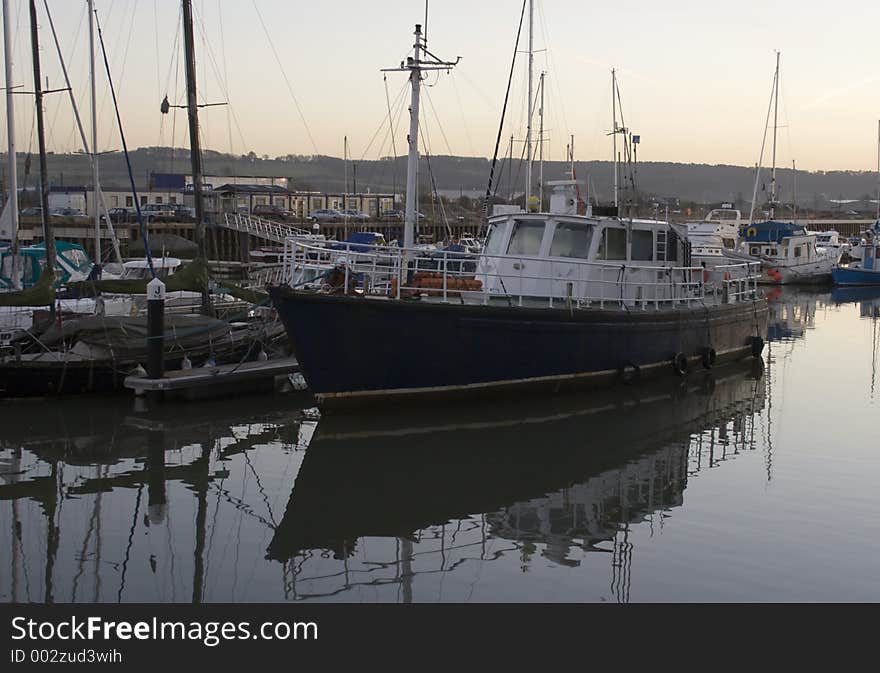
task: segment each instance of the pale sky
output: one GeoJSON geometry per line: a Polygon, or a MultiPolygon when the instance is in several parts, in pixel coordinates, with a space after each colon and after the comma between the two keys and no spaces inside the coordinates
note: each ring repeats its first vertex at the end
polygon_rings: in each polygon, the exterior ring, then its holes
{"type": "MultiPolygon", "coordinates": [[[[876,170],[880,87],[879,4],[848,0],[831,3],[745,0],[723,4],[694,0],[587,2],[583,0],[535,0],[535,71],[547,71],[545,118],[547,158],[562,160],[569,135],[574,134],[577,160],[611,159],[610,69],[618,68],[626,124],[641,136],[639,161],[753,165],[758,159],[773,77],[775,50],[782,52],[777,165],[812,170],[876,170]]],[[[392,153],[383,69],[398,65],[411,49],[413,24],[424,21],[425,0],[194,0],[200,100],[231,105],[202,109],[203,135],[207,148],[237,153],[341,155],[346,134],[353,159],[375,159],[392,153]]],[[[429,49],[444,59],[463,58],[452,73],[430,76],[421,122],[432,154],[492,155],[522,0],[435,0],[430,3],[429,49]]],[[[187,144],[185,111],[162,118],[158,105],[166,92],[172,102],[184,103],[183,49],[178,34],[180,3],[175,0],[94,0],[102,22],[129,146],[187,144]]],[[[86,0],[48,0],[82,114],[88,126],[86,0]]],[[[55,152],[80,149],[67,94],[55,93],[47,100],[48,143],[55,152]]],[[[9,0],[15,22],[15,84],[33,89],[26,0],[9,0]]],[[[504,136],[524,139],[526,58],[519,58],[504,136]]],[[[408,118],[401,94],[408,95],[404,73],[388,73],[388,93],[396,118],[395,152],[405,153],[408,118]]],[[[99,59],[99,150],[120,149],[103,67],[99,59]]],[[[52,89],[64,86],[43,3],[39,0],[43,71],[52,89]]],[[[18,151],[33,147],[31,97],[16,98],[18,151]]],[[[769,166],[769,141],[763,164],[769,166]]]]}

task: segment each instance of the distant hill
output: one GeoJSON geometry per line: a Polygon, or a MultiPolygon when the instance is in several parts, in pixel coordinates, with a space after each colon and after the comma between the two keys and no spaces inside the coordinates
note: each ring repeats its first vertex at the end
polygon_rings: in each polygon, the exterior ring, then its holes
{"type": "MultiPolygon", "coordinates": [[[[751,201],[755,169],[741,166],[647,162],[638,164],[636,171],[636,187],[645,195],[679,199],[684,202],[703,203],[733,202],[741,206],[751,201]]],[[[206,174],[213,175],[281,177],[289,178],[294,189],[339,192],[345,190],[345,164],[341,158],[324,156],[285,156],[272,159],[255,155],[237,156],[206,150],[203,157],[206,174]]],[[[820,208],[829,199],[865,199],[876,198],[877,174],[866,171],[797,171],[797,191],[799,204],[820,208]]],[[[430,192],[432,181],[436,189],[449,193],[485,192],[490,170],[490,159],[471,157],[434,156],[420,160],[420,191],[430,192]]],[[[404,189],[406,157],[349,163],[349,189],[363,191],[403,193],[404,189]]],[[[138,189],[146,188],[151,172],[189,173],[189,151],[183,148],[145,147],[131,152],[131,158],[138,189]]],[[[91,173],[87,157],[80,154],[50,154],[47,161],[52,185],[87,185],[91,183],[91,173]]],[[[603,201],[611,199],[612,168],[609,161],[587,161],[574,164],[577,177],[590,183],[589,189],[603,201]]],[[[517,161],[511,166],[499,159],[495,179],[499,196],[523,190],[525,169],[517,161]]],[[[101,156],[102,183],[106,186],[125,187],[128,183],[123,154],[115,153],[101,156]]],[[[37,183],[37,160],[19,153],[19,183],[33,188],[37,183]]],[[[792,169],[781,169],[777,172],[781,202],[791,202],[794,184],[792,169]]],[[[545,181],[567,178],[568,163],[547,161],[544,166],[545,181]]],[[[769,171],[764,170],[762,180],[769,190],[769,171]]]]}

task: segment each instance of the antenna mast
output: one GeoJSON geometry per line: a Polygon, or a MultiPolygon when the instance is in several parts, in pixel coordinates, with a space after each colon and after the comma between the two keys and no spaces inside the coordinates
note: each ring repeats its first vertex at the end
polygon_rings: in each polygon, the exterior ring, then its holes
{"type": "Polygon", "coordinates": [[[413,248],[416,214],[417,171],[419,157],[418,146],[419,112],[420,86],[423,72],[433,70],[449,70],[459,62],[460,57],[454,62],[442,61],[428,51],[420,24],[415,24],[414,54],[396,68],[386,69],[382,71],[409,71],[412,91],[410,110],[410,131],[408,137],[409,152],[408,154],[406,196],[404,226],[404,248],[408,250],[413,248]],[[430,58],[422,60],[423,54],[430,58]]]}

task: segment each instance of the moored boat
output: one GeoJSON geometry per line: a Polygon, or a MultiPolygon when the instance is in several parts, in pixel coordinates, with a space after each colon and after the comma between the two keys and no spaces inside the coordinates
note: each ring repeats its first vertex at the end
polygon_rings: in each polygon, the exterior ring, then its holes
{"type": "MultiPolygon", "coordinates": [[[[424,272],[414,249],[389,248],[382,252],[392,263],[377,269],[374,253],[351,252],[335,270],[340,285],[317,292],[276,285],[269,291],[287,330],[307,381],[321,408],[435,396],[481,395],[527,388],[554,391],[589,387],[658,374],[683,374],[692,366],[711,367],[715,362],[760,354],[767,327],[767,304],[758,292],[756,263],[729,265],[711,271],[685,264],[685,233],[674,225],[578,215],[551,207],[551,213],[509,213],[491,218],[486,250],[478,259],[474,274],[441,258],[440,266],[424,272]],[[393,277],[390,288],[370,280],[393,277]]],[[[307,267],[315,251],[305,242],[291,240],[288,260],[291,270],[307,267]]]]}
{"type": "MultiPolygon", "coordinates": [[[[694,364],[709,368],[719,361],[760,355],[767,326],[767,304],[757,290],[758,262],[747,261],[708,269],[692,266],[684,227],[660,221],[578,215],[575,180],[555,182],[548,212],[532,212],[530,163],[527,170],[526,212],[512,209],[489,218],[487,243],[472,267],[440,250],[427,260],[414,244],[419,89],[423,72],[454,67],[431,56],[417,24],[413,56],[400,65],[410,76],[412,91],[404,246],[358,251],[351,246],[327,268],[326,249],[292,237],[285,243],[286,284],[270,287],[271,298],[282,319],[306,380],[321,409],[361,404],[411,401],[426,397],[483,395],[527,389],[557,391],[632,380],[657,374],[684,375],[694,364]],[[322,277],[318,291],[295,286],[294,277],[322,277]]],[[[532,157],[530,128],[527,134],[528,158],[532,157]]]]}
{"type": "Polygon", "coordinates": [[[760,260],[762,272],[759,282],[769,284],[821,284],[830,282],[832,271],[836,264],[838,257],[817,248],[816,236],[811,234],[800,224],[770,220],[754,223],[744,228],[739,255],[735,252],[726,256],[731,258],[760,260]]]}
{"type": "Polygon", "coordinates": [[[740,210],[721,208],[711,210],[701,222],[687,222],[687,237],[691,247],[691,258],[693,263],[704,266],[709,269],[729,263],[725,253],[736,248],[740,225],[742,221],[740,210]]]}

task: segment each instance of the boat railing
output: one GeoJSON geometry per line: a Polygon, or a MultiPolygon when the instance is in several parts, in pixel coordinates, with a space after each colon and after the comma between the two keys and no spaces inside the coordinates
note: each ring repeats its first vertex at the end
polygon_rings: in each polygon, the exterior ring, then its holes
{"type": "Polygon", "coordinates": [[[707,269],[703,267],[642,264],[623,261],[480,254],[438,249],[427,255],[424,250],[347,243],[321,244],[298,238],[285,240],[283,282],[295,288],[377,295],[395,298],[414,296],[434,297],[444,302],[481,303],[504,301],[509,305],[584,308],[591,306],[638,308],[645,309],[694,304],[708,300],[730,303],[758,297],[757,281],[760,276],[760,263],[746,262],[707,269]]]}

